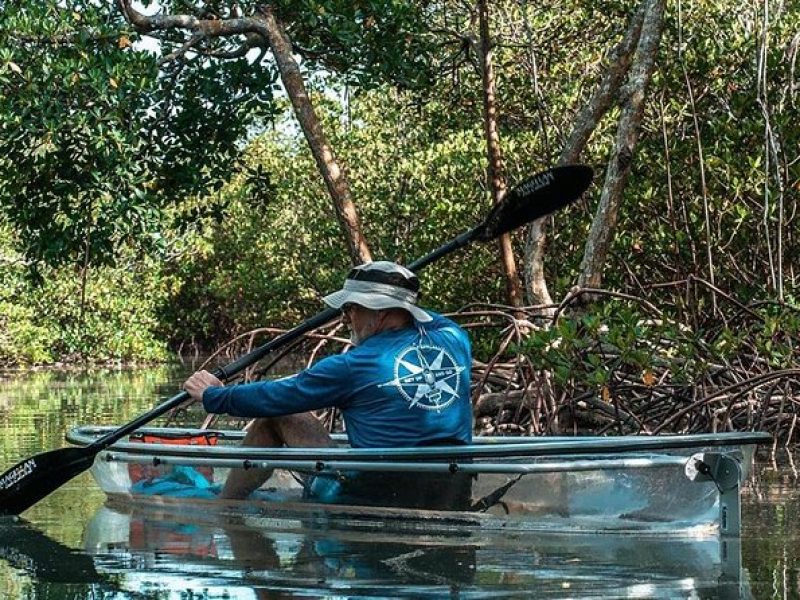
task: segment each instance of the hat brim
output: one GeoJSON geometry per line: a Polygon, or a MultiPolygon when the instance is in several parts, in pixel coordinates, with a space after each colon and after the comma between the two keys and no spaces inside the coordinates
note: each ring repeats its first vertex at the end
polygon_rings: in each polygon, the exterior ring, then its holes
{"type": "Polygon", "coordinates": [[[404,301],[381,294],[375,293],[358,292],[347,290],[340,290],[324,297],[323,301],[332,308],[339,309],[344,305],[348,303],[352,303],[360,305],[373,310],[381,310],[393,308],[400,308],[409,312],[417,322],[431,322],[433,319],[426,311],[415,305],[404,301]]]}

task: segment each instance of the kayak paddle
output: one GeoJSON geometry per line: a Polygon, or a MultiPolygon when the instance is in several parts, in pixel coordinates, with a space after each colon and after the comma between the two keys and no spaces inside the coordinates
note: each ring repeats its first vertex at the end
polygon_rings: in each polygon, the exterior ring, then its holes
{"type": "MultiPolygon", "coordinates": [[[[474,240],[488,242],[526,223],[549,214],[575,201],[590,185],[593,173],[590,167],[582,165],[567,165],[546,170],[523,181],[510,190],[500,203],[495,205],[481,224],[461,234],[438,249],[408,265],[409,269],[416,271],[474,240]]],[[[74,447],[54,450],[39,454],[18,463],[0,475],[0,515],[17,515],[32,506],[79,474],[91,467],[97,454],[112,444],[189,399],[188,392],[182,391],[134,420],[107,434],[84,448],[74,447]]],[[[229,364],[214,371],[214,375],[224,381],[256,362],[271,352],[336,318],[340,311],[329,308],[229,364]]]]}

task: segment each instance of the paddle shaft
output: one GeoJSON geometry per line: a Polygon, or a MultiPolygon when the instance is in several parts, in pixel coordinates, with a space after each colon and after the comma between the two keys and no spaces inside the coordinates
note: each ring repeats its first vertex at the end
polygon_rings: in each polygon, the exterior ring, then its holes
{"type": "MultiPolygon", "coordinates": [[[[333,320],[340,314],[339,310],[329,308],[228,364],[215,370],[213,374],[218,378],[225,381],[265,357],[268,353],[289,343],[333,320]]],[[[134,420],[100,438],[88,447],[99,452],[148,423],[188,400],[190,396],[186,391],[182,391],[134,420]]],[[[483,226],[479,226],[459,235],[442,246],[408,265],[409,270],[417,271],[471,242],[483,226]]]]}

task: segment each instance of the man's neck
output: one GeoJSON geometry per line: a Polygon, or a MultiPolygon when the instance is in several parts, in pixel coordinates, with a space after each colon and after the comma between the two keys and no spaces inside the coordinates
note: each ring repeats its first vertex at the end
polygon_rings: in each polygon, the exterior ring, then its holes
{"type": "Polygon", "coordinates": [[[407,311],[399,309],[397,310],[386,311],[382,316],[381,326],[379,331],[399,330],[413,327],[414,320],[407,311]]]}

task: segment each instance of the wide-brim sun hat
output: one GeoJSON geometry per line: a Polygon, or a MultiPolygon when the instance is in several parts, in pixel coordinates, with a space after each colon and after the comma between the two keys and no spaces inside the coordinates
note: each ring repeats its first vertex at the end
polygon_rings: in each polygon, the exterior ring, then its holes
{"type": "Polygon", "coordinates": [[[324,297],[323,302],[337,310],[349,303],[357,304],[370,309],[379,310],[394,308],[406,309],[418,322],[429,322],[433,318],[416,304],[419,296],[419,279],[412,271],[396,263],[388,261],[375,261],[360,265],[352,269],[346,279],[342,289],[324,297]]]}

